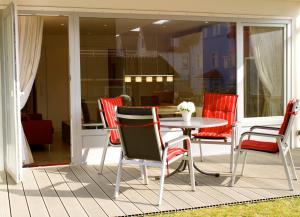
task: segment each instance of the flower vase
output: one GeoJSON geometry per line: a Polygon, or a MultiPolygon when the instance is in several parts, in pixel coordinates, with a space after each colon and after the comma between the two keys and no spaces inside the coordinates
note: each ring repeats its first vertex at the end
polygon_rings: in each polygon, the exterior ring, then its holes
{"type": "Polygon", "coordinates": [[[192,113],[190,112],[184,111],[186,112],[182,112],[182,117],[185,122],[190,122],[192,113]]]}

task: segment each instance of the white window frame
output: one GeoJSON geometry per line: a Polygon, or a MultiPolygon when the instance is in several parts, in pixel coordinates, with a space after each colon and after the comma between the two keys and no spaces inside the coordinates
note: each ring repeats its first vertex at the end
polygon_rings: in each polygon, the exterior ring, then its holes
{"type": "Polygon", "coordinates": [[[279,23],[270,23],[262,21],[258,22],[238,22],[236,27],[237,43],[236,49],[237,61],[237,93],[239,96],[238,100],[238,104],[243,106],[238,106],[237,113],[237,120],[239,121],[240,125],[245,127],[249,126],[258,125],[277,125],[282,124],[283,116],[255,117],[245,117],[244,110],[244,53],[243,55],[244,50],[243,29],[247,26],[277,27],[281,27],[284,28],[284,67],[283,84],[284,92],[283,90],[284,97],[283,95],[284,100],[283,105],[285,107],[289,98],[291,98],[292,87],[291,78],[291,40],[293,39],[287,37],[287,35],[292,35],[290,34],[291,28],[291,20],[287,20],[279,23]]]}

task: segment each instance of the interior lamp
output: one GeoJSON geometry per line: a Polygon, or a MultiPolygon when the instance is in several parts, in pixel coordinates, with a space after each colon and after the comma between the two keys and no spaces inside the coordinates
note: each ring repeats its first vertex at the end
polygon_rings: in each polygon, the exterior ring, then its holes
{"type": "Polygon", "coordinates": [[[173,80],[173,76],[167,76],[166,79],[167,82],[173,82],[174,78],[173,80]]]}
{"type": "Polygon", "coordinates": [[[141,76],[137,76],[136,78],[135,76],[135,82],[142,82],[142,77],[141,76]]]}
{"type": "Polygon", "coordinates": [[[153,82],[153,78],[151,76],[147,76],[146,78],[146,82],[153,82]]]}
{"type": "Polygon", "coordinates": [[[163,77],[161,76],[157,76],[156,78],[156,82],[163,82],[163,77]]]}
{"type": "Polygon", "coordinates": [[[126,83],[130,83],[131,81],[131,77],[129,76],[125,76],[124,81],[126,83]]]}

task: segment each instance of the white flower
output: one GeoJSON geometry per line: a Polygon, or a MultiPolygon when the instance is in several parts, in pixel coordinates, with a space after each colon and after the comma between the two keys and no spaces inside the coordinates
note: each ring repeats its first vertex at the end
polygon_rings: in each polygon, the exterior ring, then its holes
{"type": "Polygon", "coordinates": [[[194,113],[196,109],[195,110],[195,106],[193,102],[188,102],[184,101],[177,106],[177,110],[181,112],[185,112],[183,111],[194,113]]]}

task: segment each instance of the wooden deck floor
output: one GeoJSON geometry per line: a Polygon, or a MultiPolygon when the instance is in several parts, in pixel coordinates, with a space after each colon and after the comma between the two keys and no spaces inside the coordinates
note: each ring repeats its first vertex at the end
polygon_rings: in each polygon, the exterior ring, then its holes
{"type": "MultiPolygon", "coordinates": [[[[218,178],[195,173],[198,184],[196,192],[190,192],[189,180],[187,171],[166,179],[163,201],[161,208],[156,206],[158,196],[159,182],[150,177],[150,185],[143,185],[139,174],[139,170],[135,167],[126,167],[121,185],[121,193],[117,201],[112,198],[116,176],[116,166],[107,166],[102,176],[97,174],[97,166],[73,166],[42,168],[24,168],[24,182],[17,185],[13,184],[9,176],[5,172],[0,173],[0,216],[35,216],[39,217],[46,216],[58,217],[69,216],[112,216],[143,215],[147,213],[153,213],[214,206],[225,204],[249,202],[296,195],[300,195],[300,181],[293,181],[296,189],[294,192],[289,191],[283,168],[278,157],[262,155],[253,155],[248,157],[249,161],[246,167],[245,176],[239,179],[235,187],[227,187],[230,177],[225,175],[218,178]]],[[[229,165],[223,163],[226,157],[219,157],[207,157],[203,163],[197,163],[200,167],[210,170],[226,171],[229,165]]],[[[300,178],[300,151],[297,150],[294,155],[298,175],[300,178]]],[[[155,169],[150,169],[149,174],[152,178],[159,171],[155,169]]]]}

